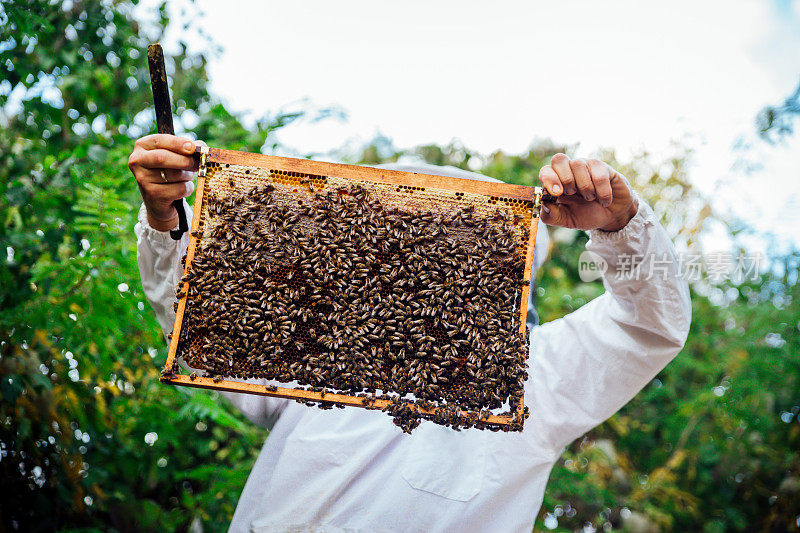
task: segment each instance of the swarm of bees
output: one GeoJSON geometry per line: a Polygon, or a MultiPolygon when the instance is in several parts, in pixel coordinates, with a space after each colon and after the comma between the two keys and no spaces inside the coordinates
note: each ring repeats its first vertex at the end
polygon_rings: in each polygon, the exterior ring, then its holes
{"type": "MultiPolygon", "coordinates": [[[[207,217],[196,236],[200,239],[185,279],[189,281],[186,308],[177,351],[190,367],[208,377],[255,378],[302,385],[314,390],[393,400],[384,409],[404,431],[410,432],[424,418],[458,429],[468,427],[521,431],[524,416],[516,416],[527,374],[528,340],[520,331],[520,301],[528,282],[524,278],[524,257],[517,244],[527,241],[527,228],[501,209],[479,214],[472,206],[452,211],[420,210],[387,205],[368,189],[356,184],[332,190],[310,190],[305,197],[268,184],[220,196],[207,195],[207,217]],[[498,426],[483,422],[490,412],[505,407],[515,418],[511,425],[498,426]],[[477,416],[464,416],[465,409],[477,416]],[[421,407],[435,414],[423,414],[421,407]]],[[[333,402],[322,401],[317,406],[330,408],[333,402]]]]}

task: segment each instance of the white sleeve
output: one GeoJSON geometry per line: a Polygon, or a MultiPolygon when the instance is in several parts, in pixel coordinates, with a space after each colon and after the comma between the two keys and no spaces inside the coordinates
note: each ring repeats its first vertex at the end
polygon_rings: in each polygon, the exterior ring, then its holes
{"type": "MultiPolygon", "coordinates": [[[[175,316],[173,305],[176,300],[176,289],[183,271],[180,261],[187,249],[189,240],[189,232],[185,233],[179,241],[173,240],[168,231],[158,231],[151,227],[147,220],[145,208],[143,204],[139,211],[138,222],[134,229],[137,240],[137,257],[141,280],[145,294],[156,315],[165,337],[172,332],[175,316]]],[[[221,392],[221,394],[233,404],[253,423],[265,427],[272,427],[288,401],[283,399],[246,394],[221,392]]],[[[193,209],[183,200],[186,213],[191,214],[193,209]]]]}
{"type": "Polygon", "coordinates": [[[532,414],[525,424],[525,433],[540,446],[556,454],[565,446],[612,415],[629,401],[671,361],[684,345],[691,321],[691,304],[687,282],[680,277],[676,252],[666,233],[656,220],[651,208],[640,199],[638,214],[619,232],[591,231],[587,250],[599,255],[609,266],[603,277],[606,293],[565,317],[537,327],[532,334],[530,376],[526,385],[525,400],[532,414]],[[639,263],[639,268],[631,271],[631,264],[639,263]]]}

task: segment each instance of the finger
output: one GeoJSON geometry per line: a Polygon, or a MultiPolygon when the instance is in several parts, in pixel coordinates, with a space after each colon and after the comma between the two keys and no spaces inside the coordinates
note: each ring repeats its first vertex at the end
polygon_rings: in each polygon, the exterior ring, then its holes
{"type": "Polygon", "coordinates": [[[579,206],[583,206],[587,205],[591,203],[584,199],[582,195],[578,194],[574,195],[563,195],[557,198],[556,202],[559,204],[565,204],[579,206]]]}
{"type": "Polygon", "coordinates": [[[541,168],[539,174],[539,178],[542,184],[548,192],[550,194],[554,196],[559,196],[564,190],[562,185],[557,175],[550,165],[546,165],[541,168]]]}
{"type": "Polygon", "coordinates": [[[135,145],[146,150],[164,149],[181,154],[192,154],[195,150],[195,143],[190,139],[167,134],[153,134],[141,138],[136,141],[135,145]]]}
{"type": "Polygon", "coordinates": [[[569,157],[562,153],[558,153],[551,158],[551,166],[558,176],[564,188],[564,191],[568,196],[576,193],[575,179],[569,164],[569,157]]]}
{"type": "Polygon", "coordinates": [[[556,226],[570,226],[570,214],[569,207],[561,204],[548,203],[542,205],[542,211],[540,215],[542,221],[546,224],[556,226]]]}
{"type": "Polygon", "coordinates": [[[158,184],[191,181],[194,177],[194,173],[190,171],[169,169],[163,170],[164,176],[162,177],[160,169],[144,169],[144,177],[143,181],[150,183],[158,184]]]}
{"type": "Polygon", "coordinates": [[[155,169],[174,169],[192,171],[197,169],[197,161],[192,157],[178,154],[174,152],[164,149],[154,149],[150,150],[140,150],[132,157],[134,164],[144,168],[155,169]]]}
{"type": "Polygon", "coordinates": [[[190,180],[185,182],[169,183],[156,184],[154,183],[143,185],[142,187],[145,191],[148,202],[159,203],[167,205],[176,200],[190,196],[195,189],[194,183],[190,180]]]}
{"type": "Polygon", "coordinates": [[[589,170],[589,167],[585,160],[581,159],[575,159],[569,162],[569,165],[575,180],[577,188],[583,198],[587,201],[594,201],[596,196],[594,184],[593,184],[589,170]]]}
{"type": "Polygon", "coordinates": [[[603,207],[608,207],[613,202],[613,197],[612,188],[610,182],[610,174],[608,165],[598,160],[588,160],[589,169],[598,200],[603,207]]]}
{"type": "Polygon", "coordinates": [[[631,194],[632,189],[627,179],[621,174],[612,168],[608,167],[610,175],[610,184],[612,191],[613,198],[620,198],[631,194]]]}

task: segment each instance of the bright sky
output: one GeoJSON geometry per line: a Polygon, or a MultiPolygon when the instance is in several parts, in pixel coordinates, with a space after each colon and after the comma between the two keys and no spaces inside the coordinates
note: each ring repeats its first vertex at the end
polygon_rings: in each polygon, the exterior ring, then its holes
{"type": "Polygon", "coordinates": [[[668,154],[670,140],[681,139],[697,151],[691,177],[705,191],[715,194],[718,209],[734,211],[762,231],[776,230],[782,239],[800,243],[794,232],[800,225],[800,172],[796,163],[800,152],[800,131],[784,146],[772,147],[759,141],[743,155],[763,166],[749,175],[731,169],[739,156],[732,148],[739,137],[755,142],[754,117],[763,106],[783,101],[800,80],[800,0],[744,1],[676,1],[659,4],[639,1],[497,2],[458,0],[387,2],[374,1],[226,2],[199,0],[204,29],[223,50],[209,65],[213,90],[233,109],[258,116],[304,98],[319,106],[338,105],[348,113],[347,122],[292,126],[282,131],[279,139],[301,154],[326,151],[367,141],[380,131],[403,148],[431,142],[444,144],[455,138],[479,152],[523,152],[537,137],[580,146],[579,155],[588,155],[601,146],[614,147],[624,153],[643,148],[657,154],[668,154]]]}

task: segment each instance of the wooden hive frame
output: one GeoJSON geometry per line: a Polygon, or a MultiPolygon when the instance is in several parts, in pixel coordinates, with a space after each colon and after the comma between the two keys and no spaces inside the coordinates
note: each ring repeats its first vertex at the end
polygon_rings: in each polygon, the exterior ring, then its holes
{"type": "MultiPolygon", "coordinates": [[[[509,205],[522,206],[529,214],[523,221],[529,225],[529,237],[525,251],[524,279],[527,284],[522,288],[519,312],[520,334],[525,336],[527,312],[539,211],[543,199],[549,200],[539,187],[535,187],[431,175],[264,155],[211,148],[197,151],[195,156],[201,161],[189,243],[185,261],[184,274],[188,273],[198,245],[198,231],[202,225],[204,209],[209,191],[209,182],[216,170],[232,165],[261,169],[288,176],[312,175],[395,186],[412,191],[433,189],[452,193],[488,196],[492,203],[503,202],[509,205]]],[[[259,385],[230,379],[218,380],[209,377],[181,374],[177,362],[179,341],[188,298],[179,298],[167,360],[160,380],[165,383],[207,389],[263,395],[303,401],[335,403],[347,406],[381,408],[388,407],[394,400],[374,399],[324,391],[320,392],[300,389],[259,385]]],[[[481,419],[486,424],[509,427],[515,418],[524,421],[524,401],[520,400],[516,416],[492,414],[481,419]]],[[[188,295],[190,281],[185,276],[179,291],[188,295]]],[[[476,418],[479,414],[474,411],[461,411],[461,415],[476,418]]],[[[420,408],[420,414],[432,416],[434,411],[420,408]]]]}

